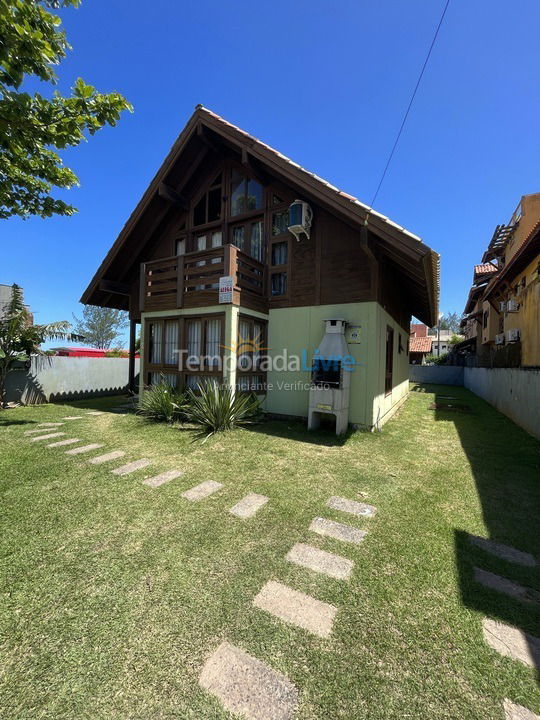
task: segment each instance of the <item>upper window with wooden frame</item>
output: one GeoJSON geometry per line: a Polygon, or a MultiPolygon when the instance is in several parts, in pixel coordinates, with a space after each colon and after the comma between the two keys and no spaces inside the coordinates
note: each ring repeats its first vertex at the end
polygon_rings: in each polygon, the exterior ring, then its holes
{"type": "Polygon", "coordinates": [[[193,226],[195,227],[204,225],[222,220],[223,214],[223,174],[221,171],[215,178],[210,186],[196,202],[193,209],[193,226]]]}
{"type": "Polygon", "coordinates": [[[270,226],[271,230],[269,254],[270,276],[270,297],[278,299],[288,295],[288,280],[290,273],[289,265],[291,236],[288,230],[289,220],[289,204],[280,194],[272,193],[270,226]]]}
{"type": "Polygon", "coordinates": [[[233,167],[231,171],[230,208],[231,218],[252,212],[263,209],[264,203],[264,189],[261,183],[247,175],[238,169],[233,167]]]}
{"type": "Polygon", "coordinates": [[[263,263],[265,259],[264,224],[262,217],[260,218],[232,226],[230,230],[230,243],[259,262],[263,263]]]}

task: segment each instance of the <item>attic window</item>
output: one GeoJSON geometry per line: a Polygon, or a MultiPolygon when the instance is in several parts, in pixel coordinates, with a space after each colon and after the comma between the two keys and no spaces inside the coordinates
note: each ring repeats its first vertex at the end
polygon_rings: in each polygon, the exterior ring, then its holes
{"type": "Polygon", "coordinates": [[[231,179],[231,216],[237,216],[248,212],[262,209],[263,205],[263,188],[261,184],[254,180],[246,176],[236,169],[233,169],[231,179]]]}
{"type": "Polygon", "coordinates": [[[220,220],[222,215],[222,173],[219,173],[208,190],[202,196],[196,204],[193,213],[193,225],[197,226],[220,220]]]}

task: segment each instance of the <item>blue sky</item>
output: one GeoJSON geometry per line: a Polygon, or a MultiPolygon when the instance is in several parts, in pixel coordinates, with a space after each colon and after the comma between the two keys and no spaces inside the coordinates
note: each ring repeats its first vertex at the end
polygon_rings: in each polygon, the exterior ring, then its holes
{"type": "MultiPolygon", "coordinates": [[[[59,89],[65,92],[79,75],[103,91],[121,91],[133,104],[136,112],[62,156],[80,177],[81,187],[62,194],[80,210],[75,217],[1,221],[0,283],[20,283],[39,323],[68,318],[81,310],[78,299],[197,103],[203,104],[365,202],[370,203],[442,10],[444,0],[340,0],[275,0],[270,3],[250,1],[84,0],[80,9],[61,12],[73,51],[59,67],[59,89]]],[[[540,191],[540,100],[538,84],[540,4],[535,0],[474,0],[452,0],[427,70],[375,208],[417,234],[442,255],[441,311],[462,311],[472,276],[472,265],[479,260],[496,224],[507,221],[522,194],[540,191]]]]}

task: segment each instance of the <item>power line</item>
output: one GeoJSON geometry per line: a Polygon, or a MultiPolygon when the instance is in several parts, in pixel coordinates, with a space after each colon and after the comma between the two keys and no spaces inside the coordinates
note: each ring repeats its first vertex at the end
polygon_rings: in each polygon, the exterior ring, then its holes
{"type": "Polygon", "coordinates": [[[367,219],[377,197],[384,180],[396,149],[409,114],[432,52],[445,16],[451,0],[447,0],[440,19],[436,29],[430,46],[416,84],[397,135],[394,144],[390,153],[381,177],[370,205],[366,219],[367,224],[367,219]]]}

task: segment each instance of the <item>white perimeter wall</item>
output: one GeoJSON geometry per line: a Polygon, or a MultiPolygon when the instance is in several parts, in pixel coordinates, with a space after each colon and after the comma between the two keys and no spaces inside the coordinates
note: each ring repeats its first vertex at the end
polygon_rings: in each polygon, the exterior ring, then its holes
{"type": "MultiPolygon", "coordinates": [[[[7,398],[9,402],[30,404],[88,397],[124,391],[128,384],[128,372],[129,360],[125,358],[104,358],[47,356],[32,356],[30,370],[14,370],[7,375],[7,398]]],[[[139,373],[139,359],[135,359],[135,374],[139,373]]]]}
{"type": "Polygon", "coordinates": [[[540,439],[540,370],[531,370],[507,368],[464,368],[464,386],[488,402],[531,434],[540,439]]]}

